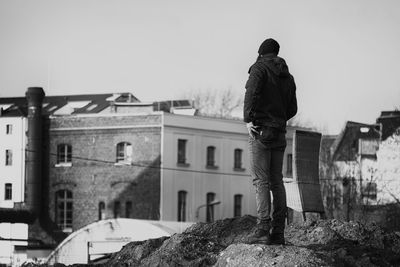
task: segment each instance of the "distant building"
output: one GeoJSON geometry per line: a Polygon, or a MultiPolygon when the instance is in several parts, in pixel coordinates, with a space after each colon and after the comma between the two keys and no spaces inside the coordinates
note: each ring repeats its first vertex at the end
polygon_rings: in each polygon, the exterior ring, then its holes
{"type": "Polygon", "coordinates": [[[0,208],[13,208],[15,203],[24,202],[24,191],[22,190],[25,176],[25,155],[24,151],[26,144],[26,118],[12,115],[10,114],[2,114],[0,117],[0,164],[0,174],[2,182],[0,185],[0,208]]]}
{"type": "MultiPolygon", "coordinates": [[[[17,110],[4,111],[10,108],[11,104],[0,104],[0,177],[0,208],[14,208],[14,205],[24,202],[25,163],[25,155],[24,151],[26,144],[26,127],[27,129],[26,118],[17,110]]],[[[15,264],[22,263],[25,259],[24,257],[20,258],[13,256],[13,252],[14,246],[22,245],[26,246],[27,242],[21,241],[16,241],[17,239],[26,240],[28,235],[28,228],[26,224],[20,223],[15,223],[12,221],[5,223],[0,223],[0,238],[4,239],[0,241],[0,263],[9,264],[15,264]]]]}
{"type": "Polygon", "coordinates": [[[382,111],[380,116],[377,118],[376,122],[382,126],[381,140],[383,141],[385,140],[393,134],[400,126],[400,110],[396,110],[392,111],[382,111]]]}
{"type": "Polygon", "coordinates": [[[400,123],[398,111],[388,112],[384,111],[377,120],[377,124],[366,124],[354,122],[347,122],[340,135],[336,137],[330,148],[325,161],[322,165],[324,170],[321,176],[323,183],[324,200],[327,213],[336,218],[348,220],[368,220],[377,222],[391,227],[400,228],[400,220],[393,219],[400,214],[400,209],[393,204],[399,204],[400,192],[396,189],[400,187],[400,147],[398,139],[400,123]]]}
{"type": "MultiPolygon", "coordinates": [[[[26,159],[18,161],[18,168],[30,170],[19,176],[20,181],[13,189],[26,194],[20,205],[10,204],[0,210],[2,223],[21,220],[29,225],[29,242],[26,248],[30,256],[42,257],[71,233],[95,221],[113,218],[128,218],[184,222],[207,221],[256,213],[255,198],[249,172],[247,147],[248,135],[243,121],[196,116],[192,104],[187,101],[167,101],[152,103],[142,103],[130,93],[91,95],[44,96],[38,88],[27,91],[28,98],[0,98],[0,105],[11,104],[3,112],[9,112],[13,109],[20,111],[19,119],[29,126],[20,129],[20,136],[28,136],[20,145],[19,149],[26,152],[26,159]],[[21,217],[22,212],[29,215],[21,217]]],[[[292,177],[292,137],[295,127],[288,127],[283,176],[292,177]]],[[[1,141],[2,153],[6,153],[6,143],[1,141]]],[[[1,178],[0,183],[5,185],[8,180],[1,178]]]]}

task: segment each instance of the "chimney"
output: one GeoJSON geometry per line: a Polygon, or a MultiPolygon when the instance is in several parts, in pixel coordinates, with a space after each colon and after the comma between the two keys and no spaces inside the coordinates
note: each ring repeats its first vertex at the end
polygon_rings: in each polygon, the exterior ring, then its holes
{"type": "Polygon", "coordinates": [[[45,94],[41,87],[29,87],[26,92],[26,96],[28,104],[28,125],[27,140],[26,163],[25,201],[28,209],[38,218],[40,214],[41,206],[42,161],[42,110],[41,112],[43,99],[45,94]]]}

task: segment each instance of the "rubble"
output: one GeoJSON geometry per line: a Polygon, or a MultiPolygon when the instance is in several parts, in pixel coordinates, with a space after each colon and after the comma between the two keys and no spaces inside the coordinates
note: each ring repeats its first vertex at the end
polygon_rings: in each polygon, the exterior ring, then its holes
{"type": "Polygon", "coordinates": [[[336,220],[320,220],[297,225],[288,225],[285,231],[286,246],[276,245],[246,244],[249,234],[255,230],[256,217],[246,215],[239,218],[225,219],[210,223],[198,223],[187,229],[184,233],[162,238],[129,243],[120,251],[112,255],[108,261],[99,266],[254,266],[383,266],[400,266],[400,233],[387,231],[374,224],[364,224],[357,222],[343,222],[336,220]]]}

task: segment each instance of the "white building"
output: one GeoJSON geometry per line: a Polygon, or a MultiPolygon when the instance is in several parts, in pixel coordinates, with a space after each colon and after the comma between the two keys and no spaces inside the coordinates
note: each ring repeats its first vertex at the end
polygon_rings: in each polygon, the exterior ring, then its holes
{"type": "MultiPolygon", "coordinates": [[[[20,203],[24,201],[25,163],[26,128],[26,118],[22,116],[14,116],[6,117],[0,116],[0,204],[0,208],[13,208],[15,203],[20,203]]],[[[12,241],[17,239],[26,240],[28,235],[28,225],[20,223],[0,223],[0,263],[7,264],[17,264],[19,260],[12,256],[15,245],[26,245],[26,242],[16,241],[12,241]]],[[[25,259],[19,259],[21,263],[25,259]]]]}
{"type": "Polygon", "coordinates": [[[15,202],[23,202],[24,198],[24,187],[25,165],[26,126],[26,117],[0,117],[0,175],[0,208],[12,208],[15,202]]]}
{"type": "MultiPolygon", "coordinates": [[[[161,220],[206,221],[214,220],[249,214],[256,215],[255,195],[249,171],[248,136],[247,129],[242,121],[195,116],[186,116],[167,113],[163,113],[162,126],[162,143],[161,203],[160,208],[161,220]]],[[[287,144],[283,169],[283,175],[291,177],[292,173],[292,144],[293,128],[288,127],[287,134],[287,144]]]]}

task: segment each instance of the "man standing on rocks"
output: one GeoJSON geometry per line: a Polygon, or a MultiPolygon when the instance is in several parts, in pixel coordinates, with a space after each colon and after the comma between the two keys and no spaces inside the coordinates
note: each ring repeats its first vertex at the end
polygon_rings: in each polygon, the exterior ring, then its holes
{"type": "Polygon", "coordinates": [[[267,39],[261,45],[258,51],[259,56],[254,64],[250,67],[244,102],[244,118],[249,134],[250,170],[256,192],[257,218],[257,229],[249,239],[250,243],[279,244],[284,244],[284,230],[287,211],[285,189],[283,183],[282,167],[286,140],[285,135],[287,121],[297,113],[296,87],[293,76],[289,72],[285,60],[278,56],[280,45],[273,39],[267,39]],[[271,210],[271,200],[270,191],[272,191],[273,199],[273,208],[272,221],[270,216],[271,210]]]}

